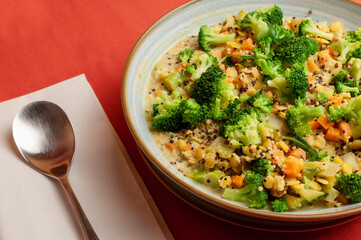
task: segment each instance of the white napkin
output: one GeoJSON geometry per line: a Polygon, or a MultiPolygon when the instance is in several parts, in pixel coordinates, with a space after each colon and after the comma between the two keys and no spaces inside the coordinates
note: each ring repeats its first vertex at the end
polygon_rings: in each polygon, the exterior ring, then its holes
{"type": "Polygon", "coordinates": [[[133,166],[128,164],[129,158],[120,140],[111,125],[95,95],[84,75],[76,77],[41,90],[15,99],[0,103],[0,239],[8,240],[21,240],[25,239],[48,240],[63,240],[82,239],[81,232],[65,193],[58,182],[39,173],[26,164],[18,152],[12,138],[12,122],[16,113],[25,105],[33,101],[44,100],[54,102],[64,109],[72,123],[74,128],[76,141],[76,150],[69,173],[69,179],[74,191],[88,218],[100,239],[165,239],[171,237],[154,204],[149,197],[133,166]]]}

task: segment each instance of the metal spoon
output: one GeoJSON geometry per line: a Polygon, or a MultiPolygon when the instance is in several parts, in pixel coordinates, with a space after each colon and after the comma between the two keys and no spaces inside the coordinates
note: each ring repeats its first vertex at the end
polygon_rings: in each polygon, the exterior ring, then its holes
{"type": "Polygon", "coordinates": [[[61,183],[71,202],[81,227],[84,238],[88,240],[92,240],[99,239],[96,234],[81,207],[72,189],[67,176],[68,172],[75,148],[75,139],[72,126],[64,111],[60,107],[53,103],[45,101],[38,101],[26,105],[15,117],[13,124],[13,136],[16,144],[20,152],[30,165],[38,171],[50,177],[57,179],[61,183]]]}

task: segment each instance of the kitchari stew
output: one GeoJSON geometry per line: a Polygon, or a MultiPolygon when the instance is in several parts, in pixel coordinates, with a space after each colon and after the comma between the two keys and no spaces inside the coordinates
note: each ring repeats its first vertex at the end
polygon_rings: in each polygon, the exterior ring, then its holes
{"type": "Polygon", "coordinates": [[[284,17],[283,12],[277,5],[249,12],[242,10],[235,16],[229,15],[222,23],[200,26],[198,35],[186,36],[165,53],[154,67],[145,100],[147,121],[154,141],[167,159],[182,174],[219,193],[222,198],[243,203],[250,208],[267,209],[276,212],[290,211],[311,206],[324,207],[335,207],[361,201],[361,29],[346,30],[340,21],[330,23],[313,21],[311,10],[305,18],[284,17]]]}

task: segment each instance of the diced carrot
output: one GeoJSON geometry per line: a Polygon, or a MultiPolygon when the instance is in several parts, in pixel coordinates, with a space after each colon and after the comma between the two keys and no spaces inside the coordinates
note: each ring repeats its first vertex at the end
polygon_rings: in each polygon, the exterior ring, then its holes
{"type": "Polygon", "coordinates": [[[156,91],[155,93],[155,97],[159,97],[160,96],[162,92],[160,91],[156,91]]]}
{"type": "Polygon", "coordinates": [[[191,144],[187,143],[183,149],[183,151],[188,151],[192,150],[192,148],[191,144]]]}
{"type": "Polygon", "coordinates": [[[221,57],[223,58],[227,56],[229,52],[227,51],[229,50],[225,49],[221,51],[221,57]]]}
{"type": "Polygon", "coordinates": [[[303,149],[299,148],[295,148],[288,154],[291,156],[293,156],[299,158],[306,159],[306,153],[303,149]]]}
{"type": "Polygon", "coordinates": [[[233,81],[234,80],[230,78],[226,78],[226,80],[228,83],[232,83],[233,81]]]}
{"type": "Polygon", "coordinates": [[[175,148],[175,145],[171,143],[166,143],[164,144],[166,148],[168,148],[172,153],[175,148]]]}
{"type": "Polygon", "coordinates": [[[266,94],[267,97],[269,98],[273,98],[273,95],[271,91],[268,91],[266,94]]]}
{"type": "Polygon", "coordinates": [[[307,123],[307,124],[311,126],[311,130],[315,130],[321,126],[319,122],[315,120],[313,120],[307,123]]]}
{"type": "Polygon", "coordinates": [[[231,57],[231,61],[234,63],[240,62],[243,60],[237,57],[231,57]]]}
{"type": "Polygon", "coordinates": [[[300,173],[302,169],[303,165],[303,160],[299,158],[297,158],[293,156],[288,156],[285,160],[283,164],[281,169],[284,174],[288,177],[297,177],[300,173]]]}
{"type": "Polygon", "coordinates": [[[323,116],[319,116],[317,119],[317,121],[324,129],[328,129],[332,127],[335,123],[336,122],[330,121],[329,122],[326,115],[321,115],[323,116]]]}
{"type": "Polygon", "coordinates": [[[185,66],[182,64],[181,64],[177,67],[176,71],[178,71],[179,72],[183,70],[184,72],[186,70],[186,66],[185,66]]]}
{"type": "Polygon", "coordinates": [[[340,130],[337,128],[329,127],[331,128],[327,129],[325,136],[325,139],[333,141],[339,141],[341,138],[340,134],[340,130]]]}
{"type": "Polygon", "coordinates": [[[340,123],[339,124],[339,128],[340,132],[349,138],[352,137],[352,131],[350,125],[346,122],[342,122],[340,123]]]}
{"type": "Polygon", "coordinates": [[[248,38],[242,41],[242,50],[246,50],[250,51],[253,50],[254,46],[253,44],[253,40],[250,38],[248,38]]]}
{"type": "Polygon", "coordinates": [[[241,175],[235,175],[231,176],[232,183],[230,184],[233,186],[238,188],[242,187],[242,186],[244,182],[244,176],[243,174],[241,175]]]}
{"type": "Polygon", "coordinates": [[[330,55],[328,54],[324,57],[323,62],[327,63],[326,62],[330,59],[330,55]]]}
{"type": "Polygon", "coordinates": [[[272,154],[272,158],[271,161],[276,164],[278,163],[278,160],[281,160],[285,158],[284,151],[282,150],[276,150],[278,151],[274,151],[272,154]]]}
{"type": "Polygon", "coordinates": [[[313,73],[314,72],[318,70],[319,69],[317,65],[315,64],[314,60],[309,60],[307,63],[307,65],[309,72],[313,73]]]}
{"type": "Polygon", "coordinates": [[[331,101],[332,101],[334,105],[340,105],[342,102],[343,98],[337,95],[335,97],[334,95],[331,99],[331,101]]]}
{"type": "Polygon", "coordinates": [[[309,75],[307,76],[308,82],[311,82],[315,80],[315,78],[311,75],[309,75]]]}
{"type": "Polygon", "coordinates": [[[328,48],[330,56],[333,58],[334,58],[334,49],[331,47],[328,48]]]}
{"type": "Polygon", "coordinates": [[[338,200],[336,201],[342,202],[340,203],[347,204],[349,201],[342,193],[338,195],[336,199],[338,200]]]}

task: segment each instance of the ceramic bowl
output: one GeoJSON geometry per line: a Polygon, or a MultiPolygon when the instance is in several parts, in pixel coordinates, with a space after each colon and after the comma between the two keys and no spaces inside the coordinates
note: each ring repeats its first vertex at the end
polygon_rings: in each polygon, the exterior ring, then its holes
{"type": "Polygon", "coordinates": [[[162,155],[151,138],[145,116],[145,105],[143,100],[147,91],[147,84],[153,67],[160,57],[180,39],[187,35],[197,34],[201,25],[205,24],[209,25],[223,21],[228,14],[237,14],[241,9],[252,10],[277,4],[283,11],[285,17],[305,17],[312,8],[312,20],[317,21],[325,21],[329,22],[339,21],[344,24],[345,29],[355,30],[361,26],[361,6],[352,2],[337,0],[305,0],[301,1],[293,0],[264,1],[250,0],[230,0],[224,1],[214,0],[190,1],[189,2],[171,11],[151,26],[142,36],[135,45],[127,60],[123,76],[121,93],[124,113],[129,127],[137,143],[156,173],[163,179],[170,183],[172,190],[185,193],[189,198],[196,199],[197,203],[213,210],[216,216],[226,215],[222,218],[238,217],[246,221],[262,222],[267,225],[297,226],[311,225],[316,223],[324,223],[354,216],[361,213],[361,203],[347,205],[336,208],[324,208],[292,211],[283,213],[275,213],[268,210],[261,210],[251,209],[241,203],[229,201],[203,188],[196,183],[180,174],[162,155]]]}

